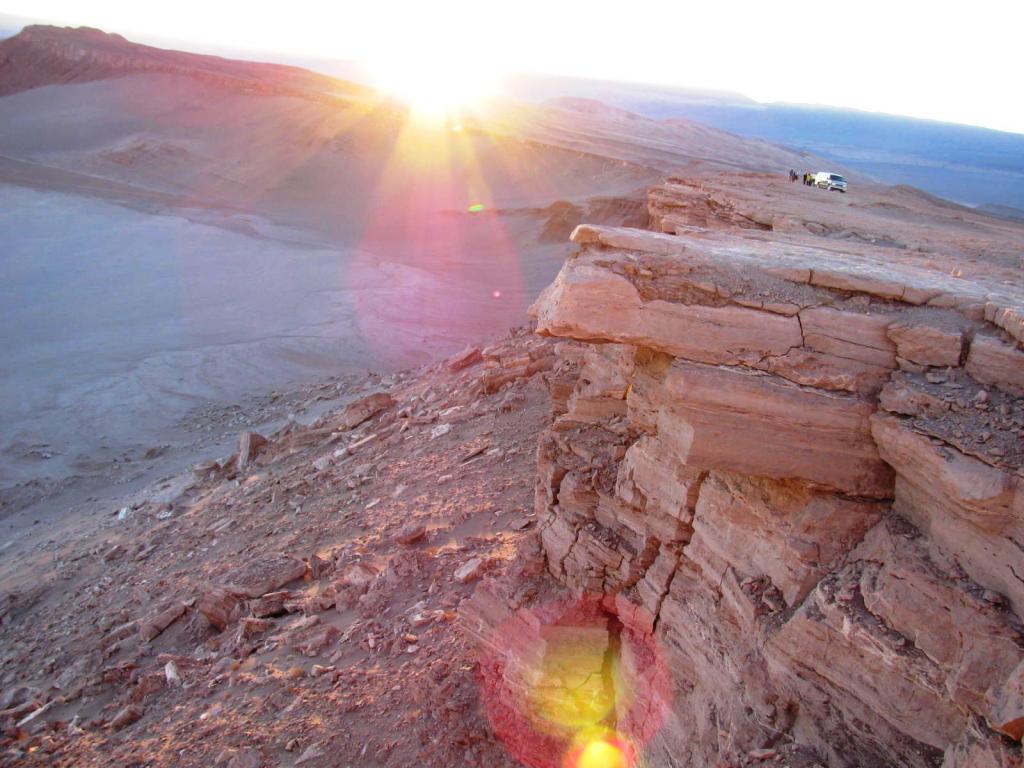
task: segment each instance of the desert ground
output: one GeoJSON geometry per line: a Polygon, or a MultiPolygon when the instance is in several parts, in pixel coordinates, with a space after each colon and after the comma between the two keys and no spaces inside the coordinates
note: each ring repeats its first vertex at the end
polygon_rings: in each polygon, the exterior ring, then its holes
{"type": "Polygon", "coordinates": [[[266,395],[283,385],[362,370],[392,371],[450,354],[472,341],[525,322],[525,310],[569,254],[568,233],[582,220],[643,225],[646,188],[668,170],[684,164],[782,169],[802,159],[791,152],[682,121],[651,121],[586,100],[564,100],[547,109],[501,104],[460,124],[414,125],[399,107],[360,87],[297,70],[157,51],[88,30],[65,36],[42,29],[7,43],[25,47],[23,66],[7,66],[0,90],[0,169],[4,198],[5,355],[0,479],[5,515],[52,498],[24,517],[33,521],[92,495],[67,491],[152,479],[143,457],[156,451],[179,468],[224,446],[211,438],[197,445],[183,422],[198,404],[235,405],[244,396],[266,395]],[[36,55],[47,44],[87,52],[68,72],[53,74],[55,52],[36,55]]]}
{"type": "MultiPolygon", "coordinates": [[[[580,248],[568,238],[578,224],[624,227],[738,251],[890,265],[907,273],[1016,297],[1024,269],[1024,227],[903,187],[878,185],[850,168],[848,195],[792,184],[786,172],[818,167],[815,157],[680,120],[654,120],[583,99],[561,99],[541,107],[502,103],[444,125],[415,125],[399,106],[367,90],[297,70],[158,52],[92,31],[38,30],[8,48],[9,63],[0,65],[0,340],[0,703],[2,764],[80,766],[517,765],[516,757],[495,737],[481,701],[479,659],[457,619],[482,578],[536,582],[543,568],[536,501],[538,438],[549,427],[563,346],[602,337],[537,337],[528,310],[580,248]]],[[[785,740],[741,764],[821,765],[810,751],[785,740]]],[[[1018,414],[1007,398],[1006,424],[1018,414]]]]}

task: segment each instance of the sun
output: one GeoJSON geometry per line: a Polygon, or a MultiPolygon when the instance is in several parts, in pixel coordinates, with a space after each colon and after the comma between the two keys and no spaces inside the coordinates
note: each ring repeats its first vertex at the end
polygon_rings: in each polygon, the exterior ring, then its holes
{"type": "Polygon", "coordinates": [[[397,99],[408,106],[413,117],[429,121],[440,121],[456,117],[478,108],[489,98],[495,96],[497,79],[483,68],[470,62],[417,60],[411,57],[371,63],[375,86],[382,92],[397,99]]]}

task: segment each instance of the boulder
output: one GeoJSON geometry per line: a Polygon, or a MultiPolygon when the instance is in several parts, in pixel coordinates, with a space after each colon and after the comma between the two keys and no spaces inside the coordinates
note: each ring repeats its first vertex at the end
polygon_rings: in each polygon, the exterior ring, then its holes
{"type": "Polygon", "coordinates": [[[241,433],[239,440],[236,464],[236,469],[240,472],[246,469],[254,458],[269,444],[269,440],[256,432],[246,431],[241,433]]]}
{"type": "Polygon", "coordinates": [[[185,613],[187,607],[182,603],[178,602],[159,612],[152,616],[141,621],[139,627],[139,634],[144,641],[150,641],[160,634],[185,613]]]}
{"type": "Polygon", "coordinates": [[[399,529],[395,536],[395,541],[400,544],[408,546],[422,539],[426,534],[426,528],[423,524],[417,523],[409,523],[399,529]]]}
{"type": "Polygon", "coordinates": [[[119,730],[138,721],[144,715],[144,710],[140,707],[133,705],[128,705],[118,711],[109,723],[110,728],[114,730],[119,730]]]}
{"type": "MultiPolygon", "coordinates": [[[[1000,685],[993,685],[990,695],[991,705],[987,714],[987,719],[992,728],[1019,742],[1024,738],[1024,661],[1022,661],[1000,685]]],[[[1005,657],[999,657],[993,660],[1005,662],[1005,657]]]]}
{"type": "Polygon", "coordinates": [[[395,403],[394,399],[386,393],[373,393],[348,404],[343,410],[336,423],[336,429],[343,431],[351,430],[385,410],[391,408],[395,403]]]}
{"type": "Polygon", "coordinates": [[[885,508],[884,504],[857,501],[814,490],[807,483],[799,481],[780,481],[713,471],[701,486],[693,525],[695,538],[718,557],[721,564],[727,564],[744,577],[768,577],[789,605],[799,604],[841,556],[848,552],[879,519],[885,508]]]}
{"type": "Polygon", "coordinates": [[[1024,395],[1024,352],[1020,348],[991,335],[978,334],[972,339],[966,362],[966,369],[977,381],[996,386],[1018,395],[1024,395]]]}
{"type": "Polygon", "coordinates": [[[659,438],[688,466],[705,469],[719,469],[780,479],[797,478],[839,491],[872,498],[891,498],[893,473],[882,460],[872,439],[869,418],[875,406],[857,397],[799,387],[777,378],[736,368],[715,367],[676,360],[664,377],[664,405],[658,410],[657,425],[659,438]]]}
{"type": "Polygon", "coordinates": [[[483,356],[479,347],[470,347],[447,361],[447,367],[450,372],[457,372],[471,366],[479,363],[483,361],[483,356]]]}
{"type": "Polygon", "coordinates": [[[196,605],[197,609],[215,629],[222,631],[239,615],[241,604],[237,596],[231,592],[220,588],[212,588],[203,592],[199,597],[196,605]]]}
{"type": "Polygon", "coordinates": [[[710,363],[754,362],[768,355],[780,355],[803,344],[798,319],[733,305],[713,306],[676,303],[658,299],[644,302],[635,286],[626,278],[612,271],[576,259],[567,263],[553,285],[539,298],[537,304],[537,331],[543,334],[588,341],[609,341],[642,346],[678,357],[710,363]]]}
{"type": "Polygon", "coordinates": [[[481,573],[483,566],[483,560],[478,557],[472,557],[456,569],[453,575],[455,581],[461,584],[465,584],[478,578],[481,573]]]}
{"type": "Polygon", "coordinates": [[[282,554],[270,554],[253,558],[234,573],[227,576],[224,583],[224,589],[235,594],[253,598],[258,598],[304,576],[307,569],[306,563],[297,558],[282,554]]]}
{"type": "Polygon", "coordinates": [[[888,327],[887,337],[895,343],[897,355],[902,358],[918,365],[942,367],[959,365],[964,343],[964,333],[962,329],[954,327],[943,327],[911,321],[896,321],[888,327]]]}
{"type": "Polygon", "coordinates": [[[965,455],[948,445],[935,443],[909,428],[897,417],[880,413],[872,417],[872,430],[882,456],[897,472],[894,508],[921,529],[945,556],[953,558],[974,581],[1009,598],[1019,616],[1024,616],[1024,585],[1018,576],[1024,568],[1018,541],[1022,537],[1021,522],[1024,518],[1024,494],[1019,477],[965,455]]]}

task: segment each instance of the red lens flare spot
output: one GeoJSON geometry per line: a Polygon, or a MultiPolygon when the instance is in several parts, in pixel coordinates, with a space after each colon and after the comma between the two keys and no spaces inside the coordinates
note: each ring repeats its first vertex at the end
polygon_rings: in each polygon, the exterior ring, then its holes
{"type": "Polygon", "coordinates": [[[500,298],[502,294],[501,291],[496,289],[492,293],[492,297],[496,299],[500,298]]]}

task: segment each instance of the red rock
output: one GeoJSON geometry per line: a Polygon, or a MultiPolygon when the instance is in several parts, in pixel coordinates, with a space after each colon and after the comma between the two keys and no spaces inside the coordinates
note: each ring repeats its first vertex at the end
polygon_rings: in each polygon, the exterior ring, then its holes
{"type": "Polygon", "coordinates": [[[144,713],[143,709],[134,705],[127,705],[116,714],[109,723],[109,727],[114,730],[119,730],[138,721],[142,717],[144,713]]]}
{"type": "Polygon", "coordinates": [[[265,619],[246,617],[239,620],[239,631],[242,637],[250,640],[275,627],[275,623],[265,619]]]}
{"type": "Polygon", "coordinates": [[[143,675],[132,689],[129,695],[129,699],[134,703],[140,703],[144,701],[153,694],[163,689],[167,683],[166,677],[162,672],[143,675]]]}
{"type": "Polygon", "coordinates": [[[187,607],[182,603],[176,603],[155,615],[145,619],[140,623],[139,634],[144,641],[148,642],[152,640],[160,634],[185,613],[187,607]]]}
{"type": "Polygon", "coordinates": [[[991,706],[988,716],[988,720],[992,728],[1018,742],[1024,739],[1024,661],[1021,661],[1005,681],[993,686],[990,692],[991,706]]]}
{"type": "Polygon", "coordinates": [[[341,583],[346,587],[364,588],[368,587],[378,575],[378,570],[366,562],[358,562],[342,570],[341,579],[341,583]]]}
{"type": "Polygon", "coordinates": [[[896,346],[887,335],[887,330],[894,319],[888,314],[865,314],[822,307],[801,310],[800,317],[804,343],[807,347],[815,351],[891,370],[896,368],[896,346]]]}
{"type": "Polygon", "coordinates": [[[340,430],[351,430],[381,412],[393,406],[395,402],[391,396],[385,393],[375,393],[364,397],[346,406],[338,420],[336,428],[340,430]]]}
{"type": "Polygon", "coordinates": [[[977,381],[997,386],[1018,395],[1024,395],[1024,352],[1018,347],[1005,342],[994,336],[978,334],[972,339],[966,363],[966,369],[977,381]]]}
{"type": "Polygon", "coordinates": [[[470,347],[465,350],[454,357],[448,360],[447,367],[450,372],[457,372],[471,366],[483,361],[483,356],[479,347],[470,347]]]}
{"type": "Polygon", "coordinates": [[[240,434],[236,465],[236,469],[240,472],[246,469],[254,458],[269,444],[268,440],[260,434],[250,431],[246,431],[240,434]]]}
{"type": "Polygon", "coordinates": [[[658,417],[659,437],[687,466],[705,469],[722,469],[777,478],[798,478],[852,494],[884,499],[892,495],[892,472],[879,456],[872,438],[869,417],[874,409],[870,403],[855,397],[797,387],[781,380],[733,368],[726,369],[676,361],[665,375],[663,404],[658,417]]]}
{"type": "Polygon", "coordinates": [[[266,764],[262,756],[257,750],[250,748],[243,748],[232,754],[228,760],[226,768],[261,768],[266,764]]]}
{"type": "MultiPolygon", "coordinates": [[[[876,255],[709,234],[679,237],[581,225],[572,237],[582,247],[533,307],[540,333],[581,341],[558,358],[550,383],[555,418],[538,446],[535,502],[543,568],[554,581],[522,573],[482,585],[459,609],[467,634],[482,645],[485,698],[491,685],[509,700],[530,695],[522,672],[546,661],[538,636],[564,610],[552,590],[568,603],[591,594],[631,632],[656,632],[673,694],[643,707],[645,715],[666,708],[644,753],[652,764],[711,765],[768,761],[847,766],[880,764],[935,768],[945,750],[949,768],[1019,762],[1019,748],[996,739],[986,723],[1015,738],[1020,706],[1014,670],[1023,663],[1017,614],[1024,616],[1020,546],[1024,508],[1016,475],[916,432],[948,417],[951,392],[965,381],[963,372],[927,371],[929,365],[959,365],[964,337],[980,323],[991,286],[880,260],[876,255]],[[883,407],[914,417],[903,420],[877,413],[880,390],[883,407]],[[896,366],[926,374],[925,382],[896,372],[896,366]]],[[[985,413],[1006,427],[1014,413],[1000,394],[974,401],[972,412],[985,413]]],[[[499,353],[486,376],[509,375],[499,364],[521,365],[515,354],[499,353]]],[[[618,670],[624,676],[641,664],[622,641],[618,670]]],[[[641,728],[619,710],[617,728],[641,728]]],[[[1000,468],[1014,460],[1000,445],[1000,468]]],[[[666,227],[677,214],[660,211],[666,227]]]]}
{"type": "Polygon", "coordinates": [[[310,578],[314,580],[318,580],[331,573],[334,568],[333,563],[320,557],[314,553],[309,559],[308,564],[309,566],[310,578]]]}
{"type": "Polygon", "coordinates": [[[467,583],[479,577],[483,566],[483,560],[477,556],[468,560],[455,570],[453,576],[456,581],[461,584],[467,583]]]}
{"type": "Polygon", "coordinates": [[[271,554],[253,558],[225,580],[224,589],[242,596],[257,598],[274,591],[288,583],[304,576],[308,567],[303,561],[291,556],[282,554],[271,554]]]}
{"type": "Polygon", "coordinates": [[[1024,615],[1024,585],[1017,576],[1021,568],[1020,549],[1010,537],[1024,514],[1024,492],[1020,478],[962,453],[949,446],[937,446],[895,417],[879,413],[872,417],[872,430],[882,456],[897,472],[895,508],[929,536],[939,548],[955,558],[970,577],[982,586],[1006,595],[1019,614],[1024,615]]]}
{"type": "MultiPolygon", "coordinates": [[[[756,577],[767,575],[789,605],[798,604],[837,560],[851,549],[878,520],[885,508],[884,504],[854,501],[812,489],[806,483],[777,481],[731,474],[711,473],[702,485],[693,525],[695,538],[700,540],[685,551],[695,561],[697,547],[710,549],[721,563],[733,567],[736,572],[756,577]]],[[[721,566],[701,562],[710,579],[721,566]]]]}
{"type": "Polygon", "coordinates": [[[697,361],[734,364],[744,360],[754,361],[769,355],[779,355],[803,343],[798,319],[736,306],[704,306],[656,300],[644,302],[630,280],[578,258],[568,262],[556,280],[537,300],[538,332],[580,340],[611,341],[641,346],[697,361]]]}
{"type": "Polygon", "coordinates": [[[292,593],[288,591],[279,591],[266,594],[249,604],[249,610],[253,617],[264,618],[282,615],[286,612],[285,603],[292,598],[292,593]]]}
{"type": "Polygon", "coordinates": [[[426,534],[426,527],[422,524],[414,523],[410,523],[400,528],[395,535],[395,541],[400,544],[405,545],[410,545],[422,539],[426,534]]]}
{"type": "Polygon", "coordinates": [[[919,365],[943,367],[959,365],[964,343],[964,331],[957,327],[944,327],[937,325],[916,323],[912,320],[896,322],[889,326],[887,335],[896,344],[898,356],[919,365]]]}
{"type": "Polygon", "coordinates": [[[211,588],[201,594],[197,602],[197,610],[205,616],[208,621],[215,629],[223,631],[237,616],[241,608],[241,603],[236,594],[224,589],[216,588],[211,588]]]}

